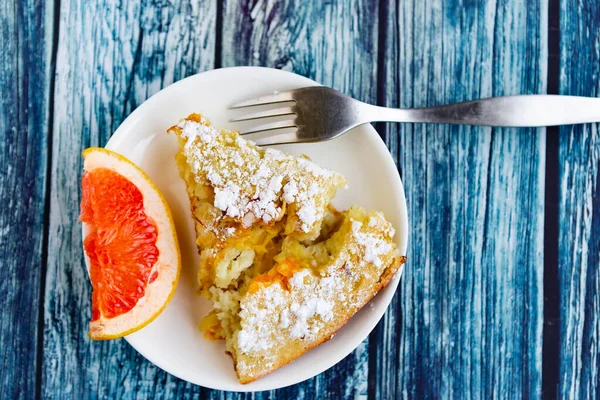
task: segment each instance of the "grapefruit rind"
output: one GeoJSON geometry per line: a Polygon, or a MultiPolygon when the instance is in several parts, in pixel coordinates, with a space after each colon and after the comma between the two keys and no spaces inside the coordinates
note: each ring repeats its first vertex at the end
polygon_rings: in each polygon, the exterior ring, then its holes
{"type": "Polygon", "coordinates": [[[97,320],[90,322],[89,337],[94,340],[107,340],[122,337],[141,329],[154,320],[165,308],[174,295],[179,277],[181,265],[181,257],[174,224],[172,216],[166,200],[147,174],[125,157],[104,148],[88,148],[82,152],[84,159],[84,170],[89,172],[97,168],[107,168],[118,173],[134,184],[142,192],[144,210],[145,214],[153,220],[159,232],[156,244],[159,251],[159,257],[152,269],[152,274],[158,271],[158,278],[151,283],[147,283],[145,294],[130,311],[113,318],[108,319],[102,316],[97,320]]]}

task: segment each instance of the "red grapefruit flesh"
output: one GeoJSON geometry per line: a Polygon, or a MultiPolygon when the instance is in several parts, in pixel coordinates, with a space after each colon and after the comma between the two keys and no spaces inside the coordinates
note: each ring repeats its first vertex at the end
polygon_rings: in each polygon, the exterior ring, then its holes
{"type": "Polygon", "coordinates": [[[82,178],[82,196],[80,220],[88,226],[89,232],[84,241],[84,248],[89,260],[89,271],[93,289],[92,296],[92,318],[90,326],[90,336],[94,339],[108,339],[125,335],[139,329],[159,314],[169,300],[175,288],[180,266],[180,258],[171,215],[165,200],[147,175],[125,158],[103,149],[88,149],[83,153],[86,160],[85,171],[82,178]]]}
{"type": "Polygon", "coordinates": [[[90,272],[94,288],[92,303],[92,320],[97,320],[101,314],[109,318],[113,318],[131,310],[144,294],[152,269],[158,258],[158,250],[156,246],[157,230],[155,225],[144,212],[142,195],[138,188],[119,174],[106,168],[100,168],[84,174],[82,181],[83,200],[81,206],[81,221],[95,227],[96,231],[89,234],[84,241],[84,246],[90,261],[90,272]]]}

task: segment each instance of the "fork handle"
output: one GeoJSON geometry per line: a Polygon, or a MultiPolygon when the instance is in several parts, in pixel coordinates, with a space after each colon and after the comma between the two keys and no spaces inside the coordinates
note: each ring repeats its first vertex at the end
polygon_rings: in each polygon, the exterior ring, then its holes
{"type": "Polygon", "coordinates": [[[533,127],[600,122],[600,98],[554,95],[518,95],[512,96],[494,97],[466,102],[426,108],[406,109],[396,109],[380,107],[373,107],[370,113],[371,122],[378,121],[432,123],[511,127],[533,127]]]}

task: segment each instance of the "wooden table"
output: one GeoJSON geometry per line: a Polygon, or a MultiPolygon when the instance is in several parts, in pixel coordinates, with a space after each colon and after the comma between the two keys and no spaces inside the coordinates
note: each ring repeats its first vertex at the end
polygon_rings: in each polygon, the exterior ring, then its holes
{"type": "Polygon", "coordinates": [[[137,354],[124,340],[92,343],[86,336],[91,288],[83,265],[78,217],[83,147],[103,145],[127,115],[156,91],[186,76],[214,68],[241,65],[262,65],[294,71],[373,104],[408,107],[429,106],[490,96],[525,93],[552,93],[598,96],[600,88],[600,3],[596,0],[441,0],[237,1],[137,0],[116,2],[80,0],[2,0],[1,4],[0,113],[0,261],[1,354],[0,374],[1,398],[140,398],[329,398],[391,399],[396,398],[600,398],[600,134],[598,125],[537,129],[500,129],[413,124],[377,126],[397,163],[406,188],[411,229],[407,264],[399,289],[385,317],[365,342],[334,368],[302,384],[269,393],[241,396],[203,389],[168,375],[137,354]]]}

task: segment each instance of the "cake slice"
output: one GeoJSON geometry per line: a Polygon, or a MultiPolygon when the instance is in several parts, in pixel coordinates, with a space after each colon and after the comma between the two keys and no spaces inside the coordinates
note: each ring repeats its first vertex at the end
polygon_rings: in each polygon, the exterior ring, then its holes
{"type": "Polygon", "coordinates": [[[264,150],[243,139],[235,132],[217,130],[200,114],[192,114],[167,131],[180,137],[181,150],[177,156],[177,162],[181,175],[186,183],[197,234],[197,243],[201,256],[199,279],[201,289],[207,289],[213,285],[224,289],[237,280],[242,272],[254,264],[266,269],[272,264],[272,257],[277,247],[274,239],[281,233],[302,240],[313,240],[320,234],[321,225],[329,203],[338,189],[346,185],[346,179],[338,173],[324,169],[305,158],[292,156],[273,149],[264,150]]]}
{"type": "Polygon", "coordinates": [[[177,157],[180,173],[186,183],[197,234],[197,243],[201,258],[198,276],[201,292],[212,301],[214,309],[201,323],[201,328],[210,339],[225,339],[227,352],[232,356],[240,383],[248,383],[290,362],[305,352],[329,339],[353,315],[389,282],[404,260],[398,253],[393,241],[394,229],[380,212],[367,212],[358,206],[339,213],[329,204],[338,189],[346,184],[346,179],[336,172],[326,170],[307,159],[296,157],[271,149],[263,150],[244,140],[236,132],[218,131],[200,114],[193,114],[168,130],[180,137],[181,150],[177,157]]]}
{"type": "Polygon", "coordinates": [[[394,230],[381,214],[375,212],[367,213],[359,207],[353,207],[341,215],[342,223],[329,239],[315,244],[305,245],[289,237],[284,239],[281,253],[276,256],[276,264],[271,271],[253,279],[241,299],[238,313],[239,327],[230,333],[238,377],[242,383],[250,382],[285,365],[309,350],[328,340],[361,308],[381,289],[386,286],[403,262],[403,258],[398,255],[392,239],[394,230]]]}

